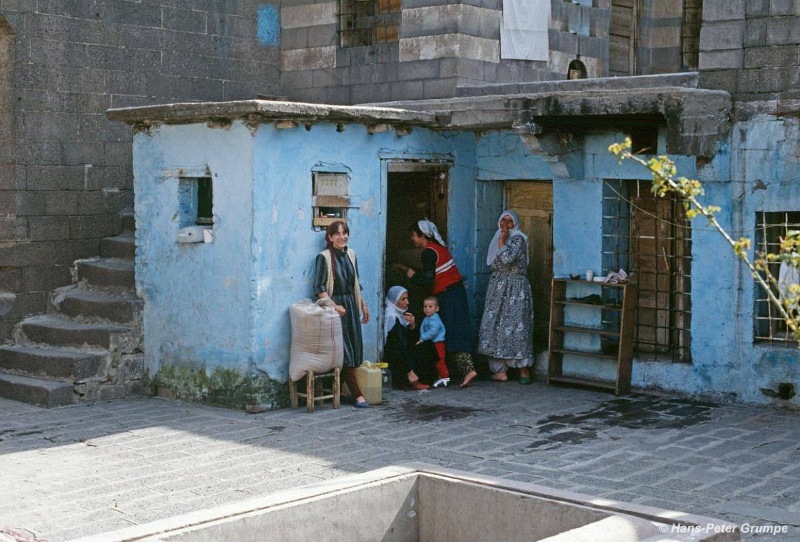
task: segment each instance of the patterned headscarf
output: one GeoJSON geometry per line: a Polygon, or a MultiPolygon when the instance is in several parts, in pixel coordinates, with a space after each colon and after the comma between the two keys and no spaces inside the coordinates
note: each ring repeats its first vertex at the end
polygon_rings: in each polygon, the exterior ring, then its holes
{"type": "Polygon", "coordinates": [[[405,327],[409,323],[402,317],[407,310],[399,308],[396,304],[403,293],[407,292],[406,288],[399,286],[392,286],[388,291],[385,297],[384,328],[384,342],[397,321],[405,327]]]}
{"type": "Polygon", "coordinates": [[[445,246],[445,243],[438,230],[435,224],[431,221],[426,218],[418,222],[418,226],[421,232],[426,236],[435,240],[439,245],[445,246]]]}
{"type": "MultiPolygon", "coordinates": [[[[486,264],[490,266],[495,259],[500,250],[499,243],[499,239],[501,234],[500,221],[506,216],[512,219],[514,223],[514,227],[509,232],[508,241],[514,236],[519,235],[523,237],[527,243],[527,237],[520,229],[520,222],[518,214],[512,210],[505,210],[498,219],[498,229],[488,247],[486,264]]],[[[525,265],[528,265],[528,256],[526,252],[525,257],[525,265]]]]}

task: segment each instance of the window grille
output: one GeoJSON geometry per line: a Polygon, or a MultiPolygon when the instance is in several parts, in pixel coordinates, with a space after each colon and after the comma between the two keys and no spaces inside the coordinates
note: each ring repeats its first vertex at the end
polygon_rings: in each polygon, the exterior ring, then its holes
{"type": "Polygon", "coordinates": [[[604,274],[624,268],[638,288],[638,294],[634,346],[637,359],[691,363],[691,226],[681,202],[677,197],[657,197],[651,193],[651,181],[628,181],[606,180],[603,191],[603,262],[604,274]]]}
{"type": "MultiPolygon", "coordinates": [[[[767,342],[780,346],[796,347],[797,343],[787,329],[785,320],[777,311],[768,299],[767,294],[760,285],[756,283],[755,288],[754,327],[754,342],[767,342]]],[[[788,230],[800,231],[800,212],[758,212],[756,216],[755,241],[755,250],[763,254],[779,254],[781,238],[785,237],[788,230]]],[[[780,273],[781,262],[770,262],[768,266],[770,273],[777,279],[780,273]]],[[[772,285],[773,291],[780,298],[780,292],[776,285],[772,285]]]]}
{"type": "Polygon", "coordinates": [[[683,68],[687,70],[695,70],[698,68],[699,54],[700,31],[702,20],[702,0],[685,0],[683,11],[683,19],[681,40],[683,68]]]}
{"type": "Polygon", "coordinates": [[[399,37],[399,29],[401,17],[401,0],[340,0],[339,27],[341,47],[355,47],[397,42],[399,37]]]}

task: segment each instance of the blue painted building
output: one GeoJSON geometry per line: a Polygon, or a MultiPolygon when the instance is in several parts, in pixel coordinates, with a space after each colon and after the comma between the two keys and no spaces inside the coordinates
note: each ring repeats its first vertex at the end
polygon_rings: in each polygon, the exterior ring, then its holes
{"type": "MultiPolygon", "coordinates": [[[[622,268],[636,275],[639,289],[633,387],[745,401],[798,404],[793,391],[800,384],[799,353],[763,302],[761,294],[720,237],[699,220],[686,221],[681,205],[650,198],[646,172],[633,163],[617,163],[607,146],[629,135],[647,153],[669,154],[683,175],[703,180],[709,202],[722,206],[719,221],[734,235],[767,241],[797,221],[797,181],[800,177],[798,119],[766,116],[731,123],[729,93],[695,88],[633,77],[620,88],[590,88],[585,81],[567,81],[521,95],[395,103],[392,108],[335,106],[259,101],[159,106],[113,110],[108,115],[135,126],[134,149],[137,290],[144,301],[145,367],[160,392],[203,401],[221,389],[241,391],[232,404],[279,405],[287,376],[290,339],[288,305],[312,294],[313,261],[324,245],[322,227],[337,216],[348,219],[366,298],[373,316],[364,333],[366,359],[379,359],[383,294],[392,277],[389,264],[408,256],[404,237],[408,224],[425,214],[438,222],[472,293],[476,319],[480,314],[486,276],[485,251],[502,207],[520,208],[530,235],[540,351],[537,368],[546,365],[546,331],[550,279],[590,269],[599,275],[622,268]],[[179,236],[203,221],[205,242],[181,242],[179,236]],[[196,220],[210,206],[214,211],[196,220]]],[[[614,367],[586,358],[569,361],[572,372],[605,378],[614,367]]],[[[602,325],[597,315],[577,315],[590,325],[602,325]]]]}

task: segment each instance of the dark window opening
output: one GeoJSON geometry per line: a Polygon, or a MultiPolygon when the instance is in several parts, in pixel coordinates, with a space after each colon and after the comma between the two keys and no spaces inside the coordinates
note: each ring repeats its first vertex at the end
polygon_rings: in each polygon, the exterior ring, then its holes
{"type": "Polygon", "coordinates": [[[581,79],[587,78],[587,70],[585,65],[578,57],[570,62],[568,69],[568,80],[581,79]]]}
{"type": "Polygon", "coordinates": [[[213,185],[211,177],[181,177],[179,181],[178,201],[179,211],[179,223],[180,227],[199,225],[214,225],[213,204],[213,185]]]}
{"type": "Polygon", "coordinates": [[[213,197],[212,182],[211,178],[199,178],[197,184],[197,225],[211,225],[214,223],[213,214],[213,197]]]}
{"type": "Polygon", "coordinates": [[[683,69],[690,70],[697,70],[699,65],[699,52],[700,32],[702,20],[702,0],[684,0],[682,32],[681,36],[682,58],[683,69]]]}
{"type": "Polygon", "coordinates": [[[673,197],[657,197],[651,193],[651,181],[608,181],[604,184],[603,207],[603,261],[604,273],[624,269],[638,289],[634,344],[636,358],[662,361],[691,362],[691,226],[680,199],[673,197]]]}
{"type": "Polygon", "coordinates": [[[399,37],[399,30],[401,18],[401,0],[340,0],[339,24],[340,40],[340,47],[356,47],[398,42],[399,37]]]}
{"type": "Polygon", "coordinates": [[[643,154],[656,154],[658,146],[658,129],[655,127],[644,127],[629,131],[629,136],[631,139],[631,148],[634,153],[643,154]]]}

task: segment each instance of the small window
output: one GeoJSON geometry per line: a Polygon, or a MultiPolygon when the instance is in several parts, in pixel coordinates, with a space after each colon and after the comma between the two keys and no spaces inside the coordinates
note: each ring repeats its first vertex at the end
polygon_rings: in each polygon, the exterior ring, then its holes
{"type": "Polygon", "coordinates": [[[185,227],[195,225],[214,225],[213,208],[213,186],[211,177],[181,177],[179,181],[179,227],[185,227]]]}
{"type": "Polygon", "coordinates": [[[658,127],[638,127],[629,131],[628,134],[631,139],[631,145],[633,152],[640,154],[657,154],[658,150],[658,127]]]}
{"type": "Polygon", "coordinates": [[[347,220],[347,212],[351,204],[349,192],[349,177],[347,173],[318,171],[312,172],[313,219],[312,226],[321,230],[337,220],[347,220]]]}
{"type": "Polygon", "coordinates": [[[339,27],[341,47],[355,47],[397,42],[399,38],[399,29],[401,17],[401,0],[340,0],[339,27]]]}
{"type": "Polygon", "coordinates": [[[702,0],[685,0],[683,10],[683,20],[681,37],[682,57],[682,67],[686,70],[697,70],[699,63],[700,37],[700,31],[702,23],[702,16],[703,6],[702,0]]]}
{"type": "MultiPolygon", "coordinates": [[[[785,319],[777,312],[776,308],[769,300],[766,293],[757,282],[755,288],[754,327],[754,342],[767,342],[777,345],[796,347],[797,343],[787,328],[785,319]]],[[[770,254],[779,254],[781,239],[786,237],[788,231],[795,231],[800,230],[800,212],[796,211],[786,212],[762,212],[756,213],[755,243],[755,250],[765,255],[770,254]]],[[[777,281],[782,276],[787,277],[798,277],[798,272],[794,268],[788,269],[780,262],[773,262],[768,264],[770,272],[777,281]]],[[[774,294],[781,298],[781,288],[777,284],[772,286],[774,294]]]]}

